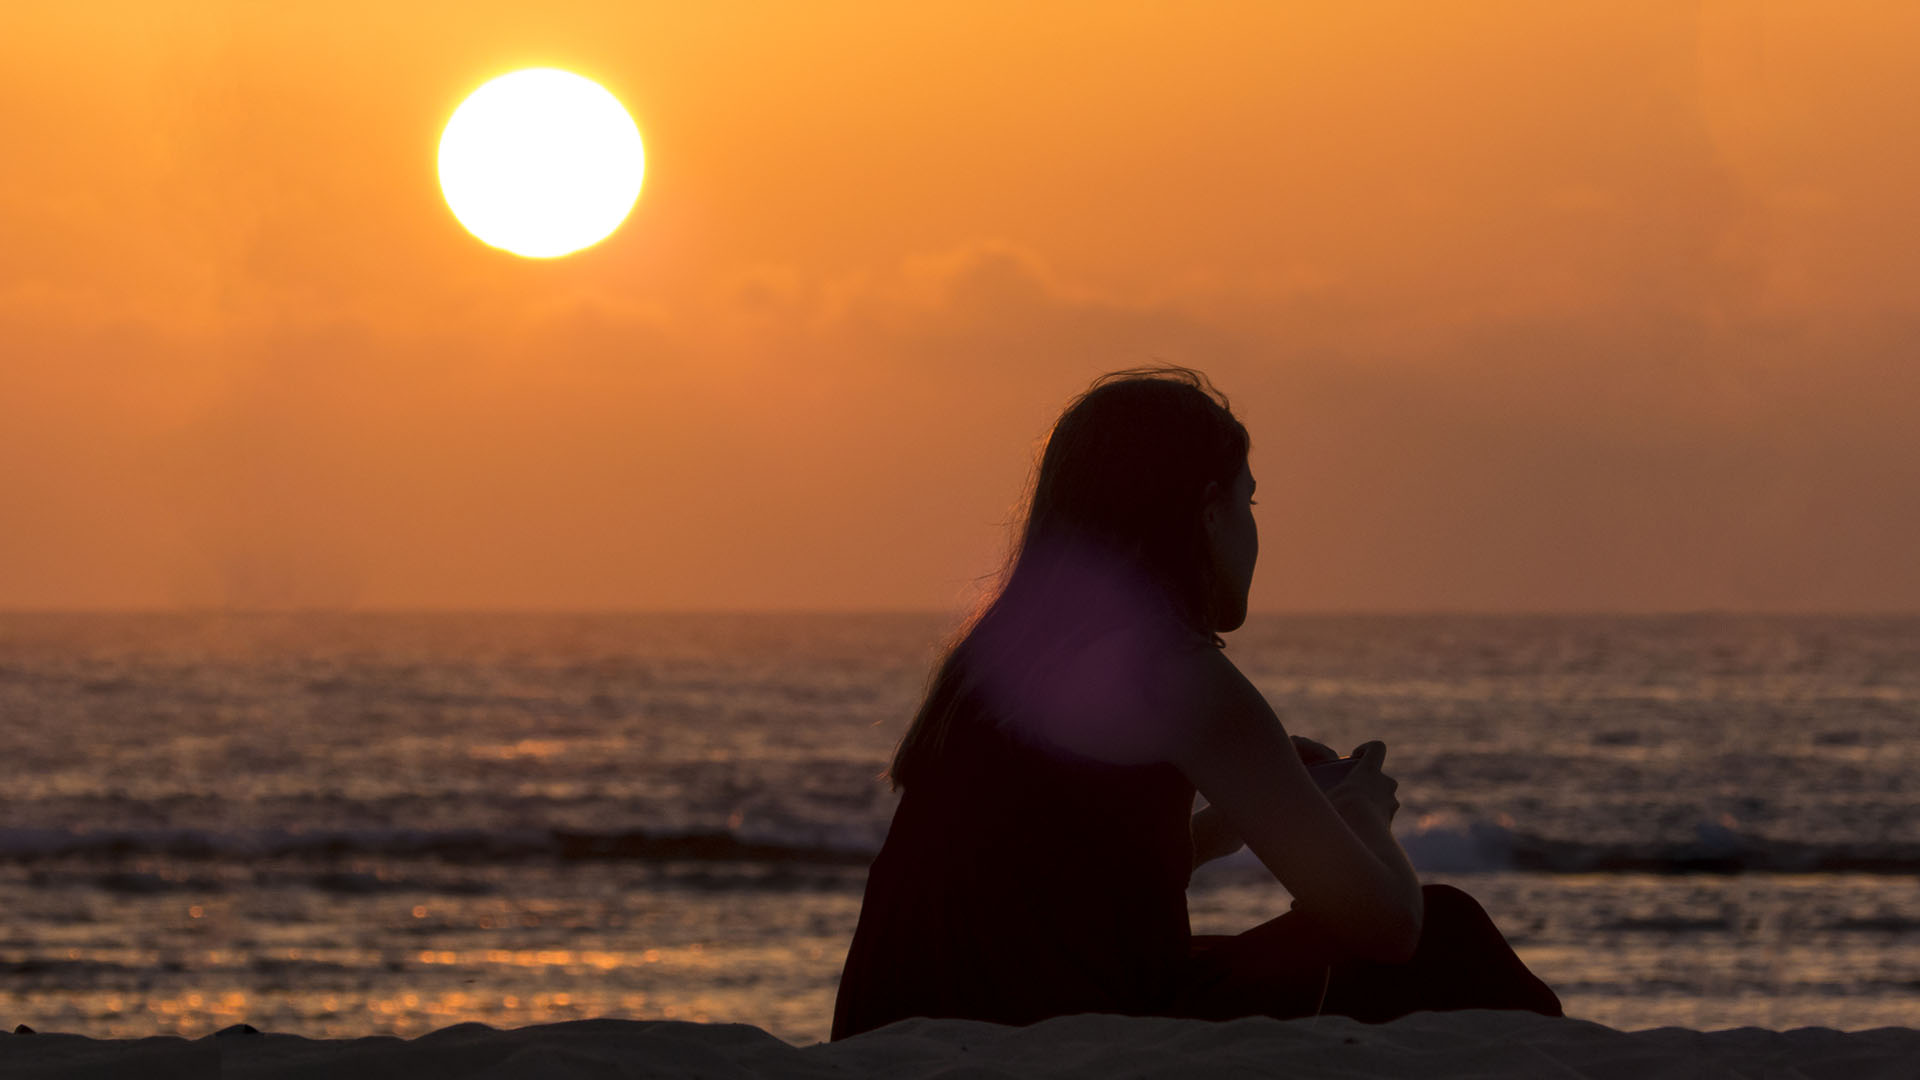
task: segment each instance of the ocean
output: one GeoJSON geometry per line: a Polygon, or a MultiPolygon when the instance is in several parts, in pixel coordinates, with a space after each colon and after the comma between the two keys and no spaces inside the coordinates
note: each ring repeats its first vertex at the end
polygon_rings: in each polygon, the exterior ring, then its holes
{"type": "MultiPolygon", "coordinates": [[[[941,615],[416,615],[409,614],[0,614],[0,1022],[105,1037],[207,1033],[237,1023],[319,1037],[414,1033],[473,1019],[501,1027],[594,1016],[750,1022],[800,1044],[823,1038],[867,863],[884,835],[894,798],[878,778],[955,618],[941,615]]],[[[1229,638],[1229,654],[1265,693],[1290,729],[1345,749],[1383,738],[1403,806],[1395,827],[1423,875],[1473,892],[1573,1015],[1620,1027],[1920,1027],[1920,618],[1695,615],[1650,617],[1256,616],[1229,638]]],[[[1189,898],[1195,932],[1233,933],[1285,911],[1288,897],[1245,853],[1197,873],[1189,898]]]]}

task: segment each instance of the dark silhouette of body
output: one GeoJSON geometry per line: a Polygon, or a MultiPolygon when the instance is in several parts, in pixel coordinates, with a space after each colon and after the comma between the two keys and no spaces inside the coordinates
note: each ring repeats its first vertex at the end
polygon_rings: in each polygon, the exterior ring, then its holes
{"type": "Polygon", "coordinates": [[[1560,1015],[1558,998],[1522,965],[1476,901],[1454,888],[1421,885],[1388,828],[1398,805],[1378,741],[1355,749],[1356,766],[1323,794],[1304,766],[1339,756],[1324,745],[1288,735],[1273,710],[1224,655],[1219,634],[1241,626],[1258,549],[1246,431],[1202,375],[1179,368],[1109,374],[1067,408],[1049,438],[1003,586],[940,664],[890,770],[902,798],[869,881],[835,1005],[834,1039],[918,1015],[1023,1023],[1079,1012],[1224,1018],[1335,1013],[1381,1021],[1418,1009],[1515,1008],[1560,1015]],[[1192,867],[1246,843],[1295,897],[1293,910],[1235,937],[1190,934],[1184,895],[1192,867]],[[1196,789],[1210,805],[1192,813],[1196,789]]]}

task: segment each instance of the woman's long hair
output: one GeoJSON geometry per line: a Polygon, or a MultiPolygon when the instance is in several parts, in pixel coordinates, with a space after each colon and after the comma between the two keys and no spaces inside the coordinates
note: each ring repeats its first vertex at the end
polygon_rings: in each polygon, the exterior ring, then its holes
{"type": "Polygon", "coordinates": [[[1213,604],[1213,574],[1202,513],[1209,483],[1229,487],[1246,463],[1250,438],[1221,395],[1199,371],[1169,367],[1115,372],[1101,377],[1066,408],[1052,429],[1032,484],[1028,505],[997,593],[962,630],[936,668],[921,706],[896,751],[889,774],[896,789],[913,782],[965,713],[981,708],[1001,717],[1072,690],[1048,685],[1049,672],[1097,636],[1125,625],[1155,622],[1219,648],[1213,604]]]}

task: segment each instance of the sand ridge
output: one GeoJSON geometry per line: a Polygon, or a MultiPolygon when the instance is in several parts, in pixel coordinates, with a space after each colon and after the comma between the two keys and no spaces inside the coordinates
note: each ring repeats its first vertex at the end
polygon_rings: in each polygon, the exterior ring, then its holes
{"type": "Polygon", "coordinates": [[[0,1074],[12,1078],[105,1076],[294,1078],[573,1077],[1042,1077],[1535,1077],[1658,1080],[1669,1077],[1783,1077],[1844,1080],[1920,1079],[1920,1031],[1901,1027],[1849,1033],[1815,1027],[1782,1032],[1751,1028],[1704,1032],[1673,1028],[1626,1033],[1585,1021],[1503,1012],[1420,1013],[1385,1025],[1365,1025],[1339,1016],[1290,1021],[1250,1019],[1224,1023],[1095,1015],[1064,1017],[1023,1029],[959,1020],[909,1020],[836,1044],[795,1047],[749,1025],[599,1019],[499,1030],[480,1024],[461,1024],[406,1041],[392,1036],[333,1041],[231,1030],[199,1039],[98,1040],[67,1034],[0,1035],[0,1074]]]}

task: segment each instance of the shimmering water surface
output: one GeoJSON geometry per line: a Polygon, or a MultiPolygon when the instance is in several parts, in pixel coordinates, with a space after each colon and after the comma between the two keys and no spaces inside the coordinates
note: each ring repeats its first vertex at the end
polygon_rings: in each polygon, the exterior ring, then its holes
{"type": "MultiPolygon", "coordinates": [[[[864,864],[882,837],[893,799],[875,778],[906,720],[949,620],[936,616],[0,615],[0,1021],[99,1035],[207,1032],[237,1022],[313,1035],[412,1034],[468,1019],[504,1026],[597,1015],[747,1021],[799,1042],[824,1036],[835,979],[857,912],[864,864]]],[[[1920,1026],[1920,619],[1698,618],[1255,617],[1229,648],[1293,730],[1345,748],[1383,737],[1404,807],[1395,827],[1425,874],[1474,892],[1574,1014],[1618,1026],[1920,1026]]],[[[1238,931],[1285,909],[1285,895],[1242,856],[1201,872],[1190,897],[1196,932],[1238,931]]]]}

